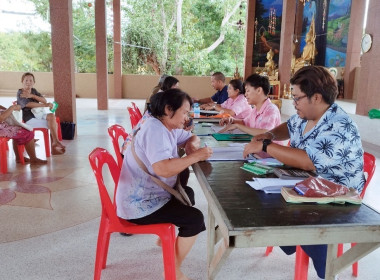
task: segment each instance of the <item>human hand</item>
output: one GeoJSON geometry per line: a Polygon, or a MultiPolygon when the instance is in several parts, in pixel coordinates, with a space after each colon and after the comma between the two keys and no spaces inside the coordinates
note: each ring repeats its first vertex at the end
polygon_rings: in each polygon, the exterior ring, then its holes
{"type": "Polygon", "coordinates": [[[14,111],[20,111],[21,110],[21,106],[16,104],[13,105],[9,107],[14,111]]]}
{"type": "Polygon", "coordinates": [[[243,153],[244,158],[245,158],[250,154],[254,153],[258,153],[262,151],[263,143],[261,140],[256,140],[256,137],[254,137],[251,141],[251,142],[246,145],[245,146],[243,153]]]}
{"type": "Polygon", "coordinates": [[[209,110],[209,106],[210,108],[209,104],[202,104],[201,106],[200,104],[200,109],[203,110],[209,110]]]}
{"type": "Polygon", "coordinates": [[[47,103],[46,104],[45,103],[46,107],[50,107],[48,108],[51,109],[55,106],[54,105],[53,103],[47,103]]]}
{"type": "Polygon", "coordinates": [[[212,148],[208,147],[202,147],[204,148],[200,148],[192,153],[192,157],[193,156],[197,159],[197,163],[199,161],[204,161],[210,157],[213,153],[213,152],[212,148]]]}
{"type": "Polygon", "coordinates": [[[21,94],[20,95],[21,98],[31,98],[34,96],[31,94],[31,90],[25,89],[23,89],[21,94]]]}
{"type": "Polygon", "coordinates": [[[227,125],[232,124],[234,119],[232,118],[234,117],[225,117],[221,119],[219,123],[219,125],[224,126],[222,125],[227,125]]]}
{"type": "Polygon", "coordinates": [[[236,124],[229,124],[226,126],[217,133],[223,133],[227,131],[231,131],[238,128],[238,125],[236,124]]]}

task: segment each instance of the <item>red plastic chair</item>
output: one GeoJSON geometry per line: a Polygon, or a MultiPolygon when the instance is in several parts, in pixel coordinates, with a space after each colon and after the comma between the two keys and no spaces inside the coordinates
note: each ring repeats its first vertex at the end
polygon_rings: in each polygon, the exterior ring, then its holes
{"type": "MultiPolygon", "coordinates": [[[[97,245],[94,280],[100,280],[101,272],[106,266],[109,243],[111,233],[118,232],[133,234],[155,234],[159,236],[162,242],[163,260],[166,280],[176,280],[175,265],[175,226],[172,224],[168,224],[136,225],[118,217],[116,214],[116,205],[111,200],[103,179],[102,169],[105,164],[107,164],[115,185],[114,193],[116,194],[118,179],[119,181],[120,170],[111,154],[106,150],[102,148],[96,148],[89,154],[89,160],[97,181],[102,205],[102,211],[99,231],[97,245]]],[[[157,279],[161,277],[157,276],[157,279]]]]}
{"type": "MultiPolygon", "coordinates": [[[[4,137],[0,137],[0,165],[1,167],[0,171],[2,174],[6,174],[8,170],[7,160],[8,142],[9,138],[4,137]]],[[[22,164],[25,164],[23,155],[25,147],[24,145],[18,145],[18,153],[22,164]]]]}
{"type": "Polygon", "coordinates": [[[132,107],[127,107],[128,112],[129,112],[131,124],[132,128],[134,128],[137,124],[141,118],[138,115],[132,107]]]}
{"type": "MultiPolygon", "coordinates": [[[[376,158],[372,154],[365,152],[364,153],[364,172],[367,173],[367,177],[366,182],[360,195],[361,198],[364,198],[365,193],[368,186],[375,172],[376,168],[376,158]]],[[[352,266],[352,271],[353,269],[352,275],[356,277],[358,276],[358,262],[355,262],[352,266]]],[[[338,244],[338,251],[337,255],[338,257],[342,255],[343,253],[343,244],[338,244]]],[[[355,243],[351,243],[351,247],[355,246],[357,244],[355,243]]]]}
{"type": "MultiPolygon", "coordinates": [[[[296,255],[295,276],[295,280],[307,280],[309,258],[307,254],[304,252],[300,246],[297,246],[296,255]]],[[[371,153],[364,152],[364,172],[368,174],[366,182],[362,191],[360,195],[363,198],[367,188],[372,178],[376,168],[376,164],[375,163],[376,159],[371,153]]],[[[353,276],[358,277],[358,264],[357,262],[352,265],[353,276]]],[[[338,244],[338,248],[337,257],[341,256],[343,253],[343,244],[338,244]]],[[[351,248],[357,244],[355,243],[351,243],[351,248]]]]}
{"type": "Polygon", "coordinates": [[[131,102],[133,107],[133,108],[137,114],[140,119],[142,118],[142,114],[138,107],[137,106],[134,102],[131,102]]]}
{"type": "Polygon", "coordinates": [[[125,142],[126,137],[127,139],[128,134],[122,126],[115,124],[108,128],[108,133],[111,138],[114,149],[116,155],[117,161],[119,168],[121,168],[123,160],[121,154],[119,142],[119,138],[122,137],[125,142]]]}

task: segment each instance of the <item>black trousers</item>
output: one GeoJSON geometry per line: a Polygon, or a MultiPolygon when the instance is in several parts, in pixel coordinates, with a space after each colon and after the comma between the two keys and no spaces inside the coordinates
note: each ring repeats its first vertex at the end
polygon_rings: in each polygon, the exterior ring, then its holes
{"type": "MultiPolygon", "coordinates": [[[[185,237],[190,237],[194,236],[198,234],[206,229],[204,221],[204,217],[201,211],[195,207],[189,206],[183,204],[174,197],[172,197],[170,201],[161,208],[153,213],[147,216],[141,218],[128,220],[130,222],[141,225],[163,223],[171,223],[177,226],[179,230],[178,236],[185,237]]],[[[194,202],[194,194],[193,190],[189,187],[184,187],[191,201],[194,202]]]]}

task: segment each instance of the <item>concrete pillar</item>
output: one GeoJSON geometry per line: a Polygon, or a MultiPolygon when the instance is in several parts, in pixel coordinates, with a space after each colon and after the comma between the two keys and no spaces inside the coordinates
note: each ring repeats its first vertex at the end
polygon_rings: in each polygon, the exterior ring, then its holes
{"type": "Polygon", "coordinates": [[[245,46],[244,59],[244,71],[243,76],[245,80],[248,76],[252,74],[252,69],[253,51],[254,39],[255,33],[254,35],[255,29],[254,31],[255,25],[255,12],[256,0],[248,0],[247,3],[246,24],[245,46]]]}
{"type": "Polygon", "coordinates": [[[97,82],[97,94],[98,110],[108,110],[108,85],[107,81],[108,77],[107,58],[107,53],[106,30],[106,13],[105,0],[95,0],[95,22],[96,44],[96,60],[97,82]]]}
{"type": "Polygon", "coordinates": [[[49,0],[50,8],[51,32],[52,53],[53,71],[54,93],[54,99],[59,105],[56,114],[62,122],[71,122],[76,123],[76,104],[75,85],[74,64],[74,60],[72,22],[72,0],[49,0]]]}
{"type": "Polygon", "coordinates": [[[283,1],[283,7],[281,29],[281,35],[279,59],[279,77],[281,86],[280,91],[280,97],[283,90],[283,85],[289,83],[291,72],[292,48],[294,31],[296,10],[297,1],[283,1]]]}
{"type": "Polygon", "coordinates": [[[368,111],[373,108],[380,109],[380,93],[379,95],[380,81],[379,77],[380,69],[380,28],[379,30],[380,22],[380,1],[375,1],[371,0],[369,3],[366,31],[365,32],[372,35],[372,41],[373,39],[372,48],[368,52],[362,55],[361,62],[360,79],[359,90],[357,100],[356,114],[363,115],[368,115],[368,111]]]}
{"type": "Polygon", "coordinates": [[[365,1],[352,1],[349,30],[348,37],[348,41],[346,55],[346,61],[344,71],[344,99],[353,99],[354,86],[355,78],[355,71],[356,67],[360,67],[361,43],[362,34],[363,30],[363,23],[365,11],[365,1]]]}
{"type": "Polygon", "coordinates": [[[113,0],[113,15],[114,20],[113,24],[114,40],[114,72],[113,70],[114,76],[114,90],[115,98],[122,98],[122,55],[121,32],[121,27],[120,4],[120,0],[113,0]]]}

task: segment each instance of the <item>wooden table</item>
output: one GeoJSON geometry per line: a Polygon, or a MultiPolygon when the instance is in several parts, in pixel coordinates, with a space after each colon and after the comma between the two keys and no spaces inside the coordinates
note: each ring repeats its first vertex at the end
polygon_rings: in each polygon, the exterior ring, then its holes
{"type": "Polygon", "coordinates": [[[380,214],[365,205],[326,205],[304,204],[287,204],[280,194],[267,194],[253,189],[244,181],[252,179],[252,174],[240,169],[242,162],[200,162],[192,166],[208,202],[208,221],[207,225],[208,233],[208,280],[214,278],[233,248],[296,245],[329,244],[326,268],[326,279],[331,280],[342,270],[361,258],[380,247],[380,214]],[[344,253],[341,257],[337,260],[337,244],[357,242],[358,244],[344,253]]]}

